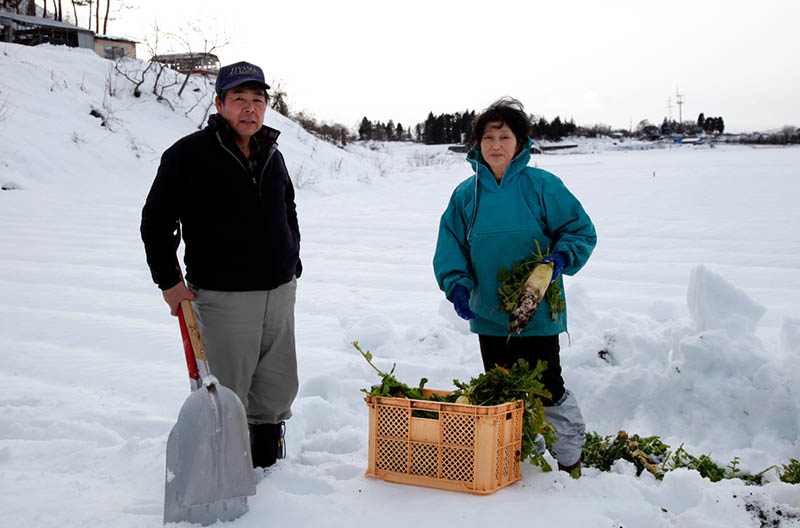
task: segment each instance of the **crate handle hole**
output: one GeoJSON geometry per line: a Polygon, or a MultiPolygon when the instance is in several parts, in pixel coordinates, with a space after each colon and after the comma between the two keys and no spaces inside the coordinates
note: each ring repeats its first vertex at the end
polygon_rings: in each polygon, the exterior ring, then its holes
{"type": "Polygon", "coordinates": [[[419,418],[435,420],[439,420],[440,416],[439,412],[435,411],[419,410],[413,410],[411,414],[412,418],[419,418]]]}

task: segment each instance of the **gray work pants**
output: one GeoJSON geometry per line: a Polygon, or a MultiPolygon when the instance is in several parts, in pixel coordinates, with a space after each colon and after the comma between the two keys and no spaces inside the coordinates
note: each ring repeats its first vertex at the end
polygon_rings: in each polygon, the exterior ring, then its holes
{"type": "Polygon", "coordinates": [[[567,390],[561,399],[552,406],[544,406],[544,413],[548,423],[555,427],[558,437],[551,448],[554,456],[563,466],[571,466],[580,459],[585,439],[585,423],[577,402],[573,394],[567,390]]]}
{"type": "Polygon", "coordinates": [[[291,281],[272,290],[262,291],[228,292],[208,290],[188,285],[197,298],[194,305],[201,337],[204,342],[211,372],[222,384],[235,392],[245,406],[249,424],[279,423],[291,417],[291,405],[298,391],[298,383],[294,328],[294,311],[296,292],[296,278],[291,281]]]}

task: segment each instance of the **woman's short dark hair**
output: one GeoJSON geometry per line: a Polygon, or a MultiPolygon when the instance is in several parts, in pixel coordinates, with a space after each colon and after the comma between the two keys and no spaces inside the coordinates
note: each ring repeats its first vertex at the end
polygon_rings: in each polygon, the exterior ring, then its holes
{"type": "Polygon", "coordinates": [[[468,144],[470,148],[479,143],[480,143],[486,127],[489,123],[501,122],[501,126],[506,123],[516,137],[520,147],[530,134],[531,130],[531,124],[530,119],[523,106],[519,100],[509,97],[504,97],[493,103],[479,114],[473,122],[472,132],[468,144]]]}

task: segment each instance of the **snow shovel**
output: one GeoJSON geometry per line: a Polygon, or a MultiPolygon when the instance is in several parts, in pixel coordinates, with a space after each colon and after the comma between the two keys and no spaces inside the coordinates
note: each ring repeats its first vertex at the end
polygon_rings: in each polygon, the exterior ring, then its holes
{"type": "Polygon", "coordinates": [[[185,521],[207,525],[217,522],[234,520],[248,511],[247,497],[257,493],[251,456],[246,414],[243,404],[233,391],[221,385],[209,371],[208,363],[190,301],[183,300],[178,314],[192,391],[181,408],[177,422],[171,431],[167,442],[164,523],[185,521]]]}

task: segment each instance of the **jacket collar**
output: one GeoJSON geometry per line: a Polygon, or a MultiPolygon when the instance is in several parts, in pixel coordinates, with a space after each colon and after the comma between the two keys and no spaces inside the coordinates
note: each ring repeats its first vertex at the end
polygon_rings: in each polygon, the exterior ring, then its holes
{"type": "MultiPolygon", "coordinates": [[[[469,152],[466,159],[470,163],[480,180],[487,184],[492,184],[495,189],[498,185],[490,168],[480,152],[479,145],[476,144],[469,152]]],[[[531,156],[530,151],[532,146],[532,142],[530,138],[526,138],[519,153],[512,160],[506,170],[500,185],[510,179],[514,179],[528,165],[531,156]]]]}
{"type": "MultiPolygon", "coordinates": [[[[265,125],[262,125],[261,129],[250,138],[251,158],[255,158],[263,151],[267,151],[276,141],[281,132],[265,125]]],[[[207,129],[215,135],[218,131],[221,138],[226,145],[235,147],[235,143],[230,126],[224,118],[218,114],[213,114],[209,116],[207,129]]],[[[240,150],[237,147],[236,151],[240,150]]]]}

